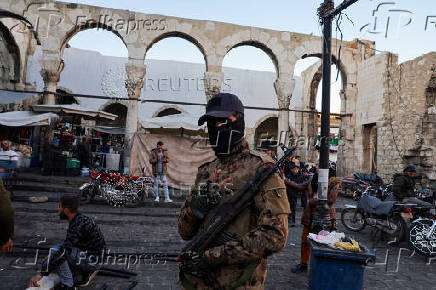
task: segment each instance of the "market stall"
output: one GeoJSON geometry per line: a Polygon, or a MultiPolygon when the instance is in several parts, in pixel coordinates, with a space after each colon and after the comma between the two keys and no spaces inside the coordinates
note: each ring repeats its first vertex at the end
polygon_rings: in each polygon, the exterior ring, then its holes
{"type": "MultiPolygon", "coordinates": [[[[105,133],[96,130],[96,120],[103,119],[115,120],[116,115],[102,111],[89,109],[89,108],[73,104],[74,105],[32,105],[33,110],[37,112],[55,112],[61,116],[61,121],[55,124],[54,128],[44,133],[45,137],[44,144],[45,142],[44,170],[44,174],[71,175],[76,175],[80,174],[80,168],[91,166],[97,160],[100,164],[107,159],[101,155],[106,153],[104,150],[108,148],[109,142],[107,136],[103,136],[105,133]]],[[[112,151],[108,153],[121,155],[124,139],[120,138],[117,142],[111,143],[112,151]]],[[[113,169],[116,170],[115,164],[113,169]]]]}
{"type": "Polygon", "coordinates": [[[18,153],[18,167],[29,167],[33,164],[37,164],[38,154],[38,137],[40,129],[40,126],[47,126],[52,124],[59,119],[59,115],[52,113],[42,113],[40,114],[29,111],[15,111],[11,112],[0,113],[0,138],[9,140],[11,143],[11,149],[18,153]]]}

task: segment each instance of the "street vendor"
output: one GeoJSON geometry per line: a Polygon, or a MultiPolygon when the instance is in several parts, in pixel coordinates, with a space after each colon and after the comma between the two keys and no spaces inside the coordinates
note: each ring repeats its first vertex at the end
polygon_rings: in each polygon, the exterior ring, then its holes
{"type": "Polygon", "coordinates": [[[10,141],[5,139],[4,138],[1,142],[1,147],[2,151],[0,151],[0,178],[4,179],[8,177],[10,173],[9,172],[10,168],[11,169],[17,168],[18,164],[18,154],[14,151],[10,149],[10,141]]]}
{"type": "MultiPolygon", "coordinates": [[[[315,212],[317,204],[318,178],[318,167],[308,187],[309,199],[307,205],[304,209],[301,222],[303,226],[301,245],[301,262],[294,267],[291,271],[294,273],[299,273],[306,272],[309,264],[311,250],[307,238],[312,229],[312,222],[315,212]]],[[[342,181],[336,177],[336,172],[333,168],[329,168],[328,192],[327,199],[327,204],[329,207],[329,215],[331,222],[331,226],[329,230],[333,231],[337,230],[336,211],[333,205],[336,201],[342,181]]]]}

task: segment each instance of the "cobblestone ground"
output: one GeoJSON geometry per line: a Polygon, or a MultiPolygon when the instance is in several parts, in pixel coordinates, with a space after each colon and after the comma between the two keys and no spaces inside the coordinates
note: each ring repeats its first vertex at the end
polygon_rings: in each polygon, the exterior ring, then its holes
{"type": "MultiPolygon", "coordinates": [[[[174,205],[170,207],[161,206],[157,207],[151,206],[139,208],[112,208],[106,205],[87,205],[82,207],[82,212],[93,217],[101,227],[104,233],[108,244],[112,251],[123,252],[178,252],[183,247],[184,243],[177,233],[176,219],[178,208],[174,205]]],[[[402,250],[399,246],[387,248],[380,242],[376,249],[377,260],[375,265],[367,266],[365,274],[365,289],[436,289],[436,260],[432,263],[421,256],[417,255],[410,257],[411,252],[405,245],[402,250]]],[[[67,226],[66,221],[60,221],[56,213],[57,203],[51,202],[40,204],[34,204],[23,202],[13,202],[16,209],[16,236],[14,242],[21,245],[25,240],[38,235],[47,239],[47,245],[62,242],[67,226]]],[[[129,279],[102,277],[96,277],[91,286],[81,289],[126,289],[133,280],[139,283],[135,289],[178,289],[178,266],[174,263],[142,262],[138,265],[130,265],[129,269],[139,273],[136,277],[129,279]]],[[[298,226],[290,229],[289,237],[286,248],[269,259],[268,275],[265,289],[305,289],[308,285],[308,276],[304,274],[295,275],[291,273],[291,268],[299,261],[300,253],[300,242],[302,227],[298,226]]],[[[32,265],[33,257],[27,259],[7,256],[0,256],[0,264],[5,270],[0,271],[0,289],[24,289],[30,277],[35,273],[37,266],[32,265]]],[[[359,233],[353,235],[362,243],[370,245],[370,229],[366,229],[359,233]]],[[[339,231],[345,231],[339,222],[339,231]]],[[[301,209],[298,210],[297,217],[301,217],[301,209]]],[[[343,204],[347,201],[339,201],[339,207],[343,204]]],[[[34,238],[34,244],[40,238],[34,238]]]]}

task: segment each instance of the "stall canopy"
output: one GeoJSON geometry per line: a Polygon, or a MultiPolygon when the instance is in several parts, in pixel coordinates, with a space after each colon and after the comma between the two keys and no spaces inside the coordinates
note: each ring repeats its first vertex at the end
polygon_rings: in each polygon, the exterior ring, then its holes
{"type": "Polygon", "coordinates": [[[91,127],[97,131],[104,133],[110,134],[121,135],[125,135],[125,130],[124,128],[114,127],[107,127],[102,126],[98,127],[91,127]]]}
{"type": "Polygon", "coordinates": [[[9,104],[18,103],[33,96],[35,96],[35,93],[17,92],[4,90],[0,90],[0,104],[9,104]]]}
{"type": "Polygon", "coordinates": [[[35,126],[49,125],[56,120],[60,117],[56,114],[52,113],[45,113],[39,114],[29,111],[14,111],[10,112],[0,113],[0,125],[12,127],[16,127],[35,126]]]}
{"type": "Polygon", "coordinates": [[[197,126],[198,118],[193,118],[195,117],[188,116],[181,114],[175,114],[177,115],[172,115],[161,117],[157,117],[145,119],[140,120],[141,126],[146,129],[184,129],[184,132],[189,133],[190,130],[191,133],[198,132],[204,129],[205,126],[197,126]]]}
{"type": "Polygon", "coordinates": [[[51,112],[56,113],[73,114],[87,116],[96,118],[96,117],[109,119],[114,121],[118,116],[104,111],[93,110],[89,108],[74,104],[71,105],[33,105],[32,107],[34,112],[51,112]]]}

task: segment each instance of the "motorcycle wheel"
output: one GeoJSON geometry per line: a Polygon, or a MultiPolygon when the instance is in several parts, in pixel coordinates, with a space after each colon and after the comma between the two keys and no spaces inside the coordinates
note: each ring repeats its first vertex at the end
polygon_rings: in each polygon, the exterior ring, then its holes
{"type": "Polygon", "coordinates": [[[426,236],[432,227],[433,221],[429,219],[420,219],[422,220],[417,220],[411,223],[410,228],[409,237],[409,241],[413,249],[420,254],[426,256],[430,257],[432,256],[436,256],[436,232],[428,240],[426,236]]]}
{"type": "Polygon", "coordinates": [[[351,208],[344,208],[341,213],[341,221],[344,226],[349,230],[356,232],[358,232],[364,229],[366,225],[365,220],[361,212],[357,211],[357,209],[351,208]]]}
{"type": "Polygon", "coordinates": [[[86,204],[90,203],[92,199],[92,195],[89,192],[89,190],[85,190],[80,192],[80,204],[86,204]]]}
{"type": "Polygon", "coordinates": [[[407,225],[403,218],[402,219],[401,215],[396,214],[390,217],[389,218],[389,223],[395,227],[391,230],[382,232],[383,235],[385,240],[391,241],[395,239],[398,242],[405,240],[405,236],[407,227],[407,225]]]}

